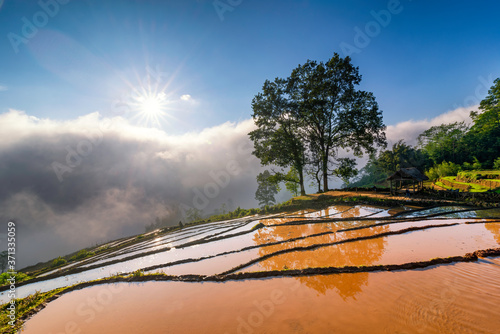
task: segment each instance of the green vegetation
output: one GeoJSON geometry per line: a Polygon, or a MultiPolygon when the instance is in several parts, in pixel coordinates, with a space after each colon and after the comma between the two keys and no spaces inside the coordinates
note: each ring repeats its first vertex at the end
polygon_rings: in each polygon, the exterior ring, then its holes
{"type": "MultiPolygon", "coordinates": [[[[433,181],[449,176],[457,176],[456,184],[461,186],[460,182],[468,184],[472,192],[478,192],[493,189],[496,175],[500,174],[500,116],[500,77],[495,81],[487,96],[480,104],[478,111],[471,112],[472,124],[468,125],[463,122],[458,122],[434,126],[426,130],[418,136],[418,143],[414,148],[401,141],[394,144],[391,150],[382,151],[377,154],[372,154],[367,164],[361,171],[360,178],[350,185],[356,187],[370,187],[374,185],[383,185],[386,178],[400,168],[415,167],[426,174],[433,181]],[[492,183],[477,182],[485,179],[494,182],[492,183]]],[[[437,185],[447,189],[454,187],[446,182],[438,181],[437,185]]]]}
{"type": "Polygon", "coordinates": [[[140,270],[137,270],[133,272],[132,272],[130,276],[133,277],[139,277],[144,276],[144,272],[143,271],[139,269],[140,270]]]}
{"type": "Polygon", "coordinates": [[[452,189],[456,189],[453,186],[454,185],[460,186],[460,185],[468,187],[468,191],[471,192],[481,192],[486,191],[489,189],[487,188],[477,184],[456,181],[456,177],[454,176],[446,176],[448,177],[443,177],[444,180],[446,180],[452,184],[452,188],[452,189]]]}
{"type": "Polygon", "coordinates": [[[7,334],[13,334],[18,333],[23,323],[23,320],[19,320],[27,316],[28,314],[38,308],[49,299],[66,288],[60,288],[45,293],[41,293],[37,291],[36,293],[25,298],[21,299],[15,299],[16,320],[13,327],[8,322],[12,320],[9,317],[9,308],[11,304],[7,303],[0,306],[0,332],[7,334]]]}
{"type": "MultiPolygon", "coordinates": [[[[365,152],[375,152],[374,145],[385,146],[386,144],[382,115],[374,96],[371,92],[356,90],[362,79],[358,68],[352,65],[350,57],[342,58],[336,53],[325,63],[308,60],[305,64],[297,66],[288,78],[277,78],[273,81],[266,80],[260,93],[256,95],[252,101],[253,116],[257,129],[249,133],[250,138],[254,144],[254,155],[261,160],[262,165],[271,165],[283,168],[294,168],[298,175],[298,182],[301,195],[305,195],[304,182],[304,175],[307,168],[309,174],[313,174],[320,188],[322,183],[324,192],[328,190],[328,179],[331,175],[331,164],[336,162],[346,165],[336,154],[339,148],[350,150],[359,158],[365,152]]],[[[343,178],[348,174],[341,173],[343,178]]]]}
{"type": "Polygon", "coordinates": [[[9,283],[8,279],[12,277],[13,276],[15,277],[15,282],[18,283],[32,278],[32,277],[27,275],[27,274],[20,272],[18,272],[14,275],[11,275],[11,272],[5,272],[1,274],[0,275],[0,286],[9,284],[9,283]]]}
{"type": "Polygon", "coordinates": [[[343,181],[345,186],[349,186],[350,180],[358,174],[357,168],[356,170],[355,168],[357,163],[355,159],[349,158],[339,158],[339,163],[337,167],[333,171],[333,175],[339,178],[343,181]]]}
{"type": "Polygon", "coordinates": [[[274,196],[279,192],[277,184],[270,179],[271,173],[267,170],[264,171],[257,176],[258,187],[255,194],[255,198],[259,203],[260,206],[263,207],[277,203],[274,196]]]}
{"type": "Polygon", "coordinates": [[[500,170],[500,157],[499,157],[494,161],[493,168],[496,170],[500,170]]]}
{"type": "Polygon", "coordinates": [[[423,150],[407,145],[402,139],[394,144],[390,150],[383,150],[376,154],[371,154],[366,166],[361,171],[360,178],[350,185],[352,187],[367,187],[380,186],[387,187],[386,178],[397,170],[401,168],[415,167],[423,171],[429,164],[429,159],[423,150]]]}
{"type": "Polygon", "coordinates": [[[75,261],[83,259],[95,255],[95,253],[94,252],[90,252],[85,249],[82,249],[75,255],[70,258],[70,261],[75,261]]]}
{"type": "Polygon", "coordinates": [[[452,163],[454,162],[448,162],[444,161],[440,164],[436,165],[433,167],[429,168],[429,170],[425,173],[428,178],[433,181],[439,178],[444,178],[444,177],[457,175],[457,174],[461,169],[459,165],[452,163]]]}
{"type": "MultiPolygon", "coordinates": [[[[498,183],[498,185],[495,184],[495,187],[489,187],[489,186],[476,183],[479,180],[478,177],[486,173],[488,171],[477,171],[477,173],[468,173],[470,172],[463,173],[459,173],[458,177],[452,176],[448,176],[438,179],[443,181],[434,182],[438,186],[447,189],[464,189],[466,186],[466,190],[470,192],[485,192],[500,186],[500,180],[492,179],[487,182],[498,183]],[[467,177],[469,182],[460,181],[467,177]]],[[[494,176],[499,175],[495,173],[492,173],[488,175],[494,176]]]]}
{"type": "Polygon", "coordinates": [[[59,258],[54,259],[51,265],[53,267],[59,267],[67,263],[67,260],[61,257],[57,257],[59,258]]]}
{"type": "Polygon", "coordinates": [[[496,182],[500,182],[500,170],[487,171],[485,170],[482,170],[478,171],[464,171],[457,173],[457,178],[458,178],[467,182],[472,182],[480,180],[486,180],[496,182]]]}
{"type": "MultiPolygon", "coordinates": [[[[9,312],[10,303],[7,303],[0,305],[0,332],[7,334],[16,334],[21,328],[26,318],[27,317],[41,307],[55,296],[64,292],[73,290],[73,288],[82,283],[77,283],[77,284],[67,287],[60,288],[42,293],[38,291],[28,297],[20,299],[15,299],[15,322],[13,327],[10,323],[9,312]]],[[[109,281],[118,278],[126,278],[128,277],[133,278],[145,276],[151,276],[166,275],[157,273],[149,274],[145,274],[142,270],[138,270],[126,275],[114,275],[109,277],[88,282],[86,284],[109,281]]]]}

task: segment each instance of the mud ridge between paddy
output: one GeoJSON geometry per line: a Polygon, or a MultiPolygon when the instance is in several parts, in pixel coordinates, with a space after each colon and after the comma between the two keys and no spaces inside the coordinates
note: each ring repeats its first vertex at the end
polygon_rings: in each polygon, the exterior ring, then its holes
{"type": "Polygon", "coordinates": [[[126,283],[140,282],[163,281],[190,282],[216,282],[235,281],[279,277],[293,277],[336,274],[390,271],[422,269],[432,266],[462,262],[474,262],[483,257],[496,257],[500,256],[500,248],[489,248],[491,249],[480,250],[460,256],[444,258],[436,258],[432,260],[393,265],[356,266],[311,268],[280,271],[269,271],[206,276],[204,275],[188,275],[176,276],[159,274],[140,276],[114,277],[95,281],[80,283],[62,290],[57,294],[47,299],[40,305],[15,321],[23,323],[47,306],[47,303],[57,299],[67,293],[93,286],[104,284],[125,282],[126,283]]]}
{"type": "MultiPolygon", "coordinates": [[[[168,239],[154,246],[156,247],[167,244],[175,241],[175,242],[192,238],[205,233],[209,232],[214,232],[218,230],[224,229],[226,227],[212,227],[207,229],[199,231],[198,233],[189,235],[185,236],[183,234],[181,238],[175,238],[175,237],[168,239]]],[[[230,228],[204,237],[198,240],[217,240],[216,238],[218,236],[240,228],[251,222],[252,221],[245,221],[235,226],[230,228]]],[[[143,245],[136,248],[128,250],[122,250],[115,254],[108,254],[108,256],[103,257],[98,260],[104,260],[112,258],[119,255],[123,255],[130,251],[139,251],[145,249],[150,248],[150,245],[143,245]]],[[[166,247],[161,250],[166,250],[171,249],[170,247],[166,247]]],[[[179,246],[175,248],[181,248],[184,244],[179,246]]],[[[93,263],[89,262],[87,263],[93,263]]]]}
{"type": "MultiPolygon", "coordinates": [[[[467,209],[436,213],[423,216],[413,217],[402,217],[398,216],[386,217],[357,217],[335,218],[327,218],[323,219],[319,218],[311,219],[298,220],[284,223],[280,224],[270,224],[265,226],[271,227],[280,226],[286,226],[303,225],[319,223],[330,222],[353,221],[368,221],[381,220],[385,221],[400,220],[411,221],[422,220],[435,217],[457,213],[469,212],[470,211],[490,210],[495,208],[487,207],[489,208],[475,208],[467,209]]],[[[482,217],[482,219],[496,219],[499,217],[482,217]]],[[[471,219],[470,217],[465,219],[471,219]]]]}
{"type": "Polygon", "coordinates": [[[384,232],[366,236],[362,236],[328,243],[312,244],[314,245],[294,247],[288,249],[284,249],[271,253],[267,254],[255,259],[253,259],[245,263],[235,267],[225,272],[221,273],[221,275],[228,275],[236,271],[272,257],[288,253],[300,251],[307,251],[325,247],[337,245],[359,241],[373,239],[387,236],[403,234],[414,231],[424,230],[433,228],[446,227],[452,226],[459,225],[459,223],[450,223],[448,224],[438,224],[406,228],[401,230],[384,232]]]}
{"type": "MultiPolygon", "coordinates": [[[[137,254],[129,257],[113,260],[96,265],[92,265],[85,267],[75,267],[63,272],[57,272],[49,275],[38,277],[17,283],[16,287],[18,287],[30,284],[53,279],[62,276],[72,275],[114,264],[119,263],[154,254],[170,250],[173,248],[163,248],[161,249],[137,254]]],[[[261,222],[249,230],[227,235],[223,236],[217,236],[211,235],[199,240],[197,240],[180,245],[174,248],[178,249],[210,242],[217,241],[250,233],[264,226],[261,222]]],[[[10,286],[6,285],[0,287],[0,292],[8,290],[10,286]]]]}
{"type": "MultiPolygon", "coordinates": [[[[356,227],[334,231],[329,231],[312,234],[275,242],[271,242],[263,245],[258,245],[250,246],[235,250],[225,252],[213,255],[205,256],[194,259],[190,258],[172,262],[160,264],[154,266],[146,267],[142,269],[145,272],[177,265],[197,262],[210,259],[217,257],[243,252],[258,248],[262,248],[270,246],[274,246],[320,236],[342,232],[348,232],[346,231],[356,230],[393,224],[403,223],[407,222],[406,221],[389,222],[377,224],[356,227]]],[[[454,223],[452,224],[444,224],[430,225],[415,227],[414,228],[424,229],[430,227],[444,227],[458,225],[461,223],[454,223]]],[[[500,220],[496,221],[482,222],[466,222],[463,224],[476,224],[499,223],[500,220]]],[[[360,241],[358,237],[353,239],[346,239],[336,243],[343,243],[355,241],[360,241]]],[[[330,246],[332,244],[317,244],[309,246],[311,247],[317,246],[322,247],[330,246]]],[[[373,238],[383,237],[387,235],[375,234],[373,238]]],[[[302,249],[293,248],[292,251],[301,251],[302,249]]],[[[270,256],[278,255],[280,254],[271,253],[270,256]]],[[[402,232],[403,233],[414,231],[416,231],[411,228],[413,230],[402,232]]],[[[261,258],[260,257],[257,261],[266,260],[261,258]]],[[[387,233],[394,233],[392,232],[384,232],[387,233]]]]}
{"type": "MultiPolygon", "coordinates": [[[[197,262],[218,257],[242,252],[254,249],[294,242],[297,241],[320,236],[334,234],[340,232],[381,226],[386,225],[407,222],[405,221],[398,221],[396,222],[392,222],[369,225],[361,227],[331,231],[327,231],[318,233],[269,243],[260,245],[255,245],[246,247],[239,249],[202,257],[198,258],[189,258],[167,263],[146,267],[140,270],[145,272],[177,265],[197,262]]],[[[429,225],[418,227],[414,227],[404,230],[401,233],[411,232],[417,229],[422,229],[436,227],[444,227],[458,225],[461,223],[452,223],[450,224],[443,224],[429,225]]],[[[353,238],[351,239],[346,239],[333,244],[351,242],[361,240],[358,238],[353,238]]],[[[465,224],[486,223],[491,223],[500,222],[500,221],[482,222],[465,222],[465,224]]],[[[317,247],[329,246],[332,244],[316,244],[308,247],[317,247]]],[[[384,237],[387,234],[375,234],[377,235],[370,236],[370,238],[384,237]]],[[[292,251],[301,251],[302,249],[293,248],[292,251]]],[[[385,232],[386,233],[398,232],[394,234],[400,234],[399,231],[385,232]]],[[[280,255],[272,252],[271,256],[280,255]]],[[[261,257],[257,261],[263,260],[261,257]]],[[[364,236],[359,238],[365,238],[364,236]]]]}
{"type": "MultiPolygon", "coordinates": [[[[145,272],[154,270],[188,263],[192,263],[213,258],[265,247],[288,243],[315,237],[326,235],[387,225],[408,222],[408,219],[401,218],[397,221],[382,222],[375,224],[318,233],[265,244],[245,247],[241,249],[224,252],[217,254],[196,258],[189,258],[161,264],[140,269],[145,272]]],[[[402,234],[418,230],[423,230],[429,228],[446,227],[461,224],[459,223],[452,223],[450,224],[439,224],[416,227],[412,227],[397,231],[391,231],[362,237],[347,239],[330,243],[316,244],[308,246],[291,248],[278,251],[250,261],[221,274],[229,274],[248,266],[274,256],[296,251],[304,251],[351,242],[377,238],[392,235],[402,234]]],[[[170,248],[165,248],[159,250],[138,254],[127,258],[123,258],[102,263],[98,265],[85,267],[76,267],[63,273],[58,273],[36,278],[18,283],[18,287],[25,285],[51,279],[62,276],[70,275],[118,263],[153,254],[170,250],[170,248]]],[[[198,240],[178,246],[177,248],[181,248],[221,240],[246,234],[266,226],[261,223],[259,223],[250,230],[206,240],[204,239],[198,240]]],[[[465,222],[465,224],[486,223],[498,223],[500,220],[485,222],[465,222]]],[[[6,286],[0,288],[0,292],[6,290],[6,286]]],[[[416,219],[417,221],[422,219],[416,219]]]]}

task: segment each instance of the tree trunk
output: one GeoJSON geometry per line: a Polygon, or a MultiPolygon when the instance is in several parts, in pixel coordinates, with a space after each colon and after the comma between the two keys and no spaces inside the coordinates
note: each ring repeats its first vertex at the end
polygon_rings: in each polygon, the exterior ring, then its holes
{"type": "Polygon", "coordinates": [[[324,157],[323,158],[322,164],[323,174],[323,190],[324,192],[328,191],[328,156],[324,157]]]}
{"type": "Polygon", "coordinates": [[[300,191],[301,196],[305,196],[306,194],[304,184],[303,170],[302,166],[299,168],[296,167],[297,170],[299,175],[299,179],[300,191]]]}
{"type": "Polygon", "coordinates": [[[320,193],[322,192],[321,187],[321,181],[318,175],[316,175],[317,186],[318,188],[317,192],[320,193]]]}

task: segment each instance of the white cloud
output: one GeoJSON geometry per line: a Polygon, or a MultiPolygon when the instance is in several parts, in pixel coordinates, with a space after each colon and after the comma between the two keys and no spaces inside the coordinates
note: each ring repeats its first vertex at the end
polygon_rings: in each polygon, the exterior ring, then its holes
{"type": "Polygon", "coordinates": [[[0,91],[4,91],[8,90],[8,87],[4,85],[0,84],[0,91]]]}
{"type": "Polygon", "coordinates": [[[478,105],[465,108],[459,108],[439,115],[429,120],[428,119],[420,120],[411,120],[402,122],[395,125],[391,125],[387,126],[386,134],[389,146],[389,147],[394,143],[402,139],[409,145],[416,145],[418,135],[429,128],[438,125],[464,121],[470,124],[472,121],[469,115],[472,110],[477,110],[478,105]]]}
{"type": "Polygon", "coordinates": [[[19,247],[23,249],[23,266],[100,242],[143,232],[144,226],[152,222],[156,216],[162,216],[175,211],[179,204],[201,208],[206,214],[231,199],[235,206],[255,207],[254,193],[257,187],[255,177],[261,170],[260,161],[251,154],[253,148],[247,134],[256,127],[251,119],[236,123],[229,122],[197,132],[174,136],[160,130],[135,126],[123,117],[104,118],[98,113],[92,113],[73,120],[62,121],[36,118],[16,109],[0,115],[0,162],[0,183],[10,186],[0,188],[0,221],[15,218],[25,228],[19,247]],[[70,171],[64,172],[60,183],[53,166],[54,162],[68,167],[70,171]],[[47,253],[38,252],[37,249],[47,249],[47,253]]]}
{"type": "MultiPolygon", "coordinates": [[[[255,207],[254,193],[257,187],[255,177],[262,169],[259,160],[251,155],[253,146],[247,134],[256,127],[252,119],[236,123],[228,122],[196,132],[173,136],[161,130],[136,126],[123,117],[104,118],[97,112],[67,121],[35,118],[21,111],[11,110],[0,115],[0,184],[9,185],[0,188],[0,221],[16,218],[25,230],[20,241],[25,265],[70,252],[96,243],[143,232],[144,226],[152,222],[154,218],[175,211],[175,205],[203,206],[203,212],[208,213],[230,199],[238,207],[255,207]],[[52,166],[53,162],[73,165],[60,182],[52,166]],[[79,151],[79,159],[69,153],[79,151]],[[40,253],[38,249],[47,249],[47,253],[40,253]]],[[[392,142],[402,139],[414,145],[417,135],[431,126],[463,120],[470,122],[469,112],[476,107],[456,109],[429,120],[411,120],[387,127],[387,138],[392,142]]],[[[332,187],[338,186],[337,181],[332,180],[332,187]]]]}
{"type": "Polygon", "coordinates": [[[190,102],[194,100],[192,99],[191,95],[187,94],[185,94],[181,96],[180,99],[184,101],[190,102]]]}

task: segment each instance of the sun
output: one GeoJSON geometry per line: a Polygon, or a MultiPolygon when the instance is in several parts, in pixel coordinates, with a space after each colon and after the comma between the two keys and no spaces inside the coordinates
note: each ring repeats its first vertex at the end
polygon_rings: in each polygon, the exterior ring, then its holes
{"type": "Polygon", "coordinates": [[[140,106],[141,112],[145,115],[151,117],[155,117],[160,116],[164,113],[165,101],[165,94],[163,93],[157,94],[159,95],[143,96],[139,97],[138,101],[141,103],[140,106]]]}
{"type": "Polygon", "coordinates": [[[143,125],[149,126],[160,127],[160,122],[166,115],[166,108],[168,103],[165,92],[155,93],[157,92],[144,92],[134,98],[134,106],[137,112],[134,118],[137,118],[139,122],[143,125]]]}

